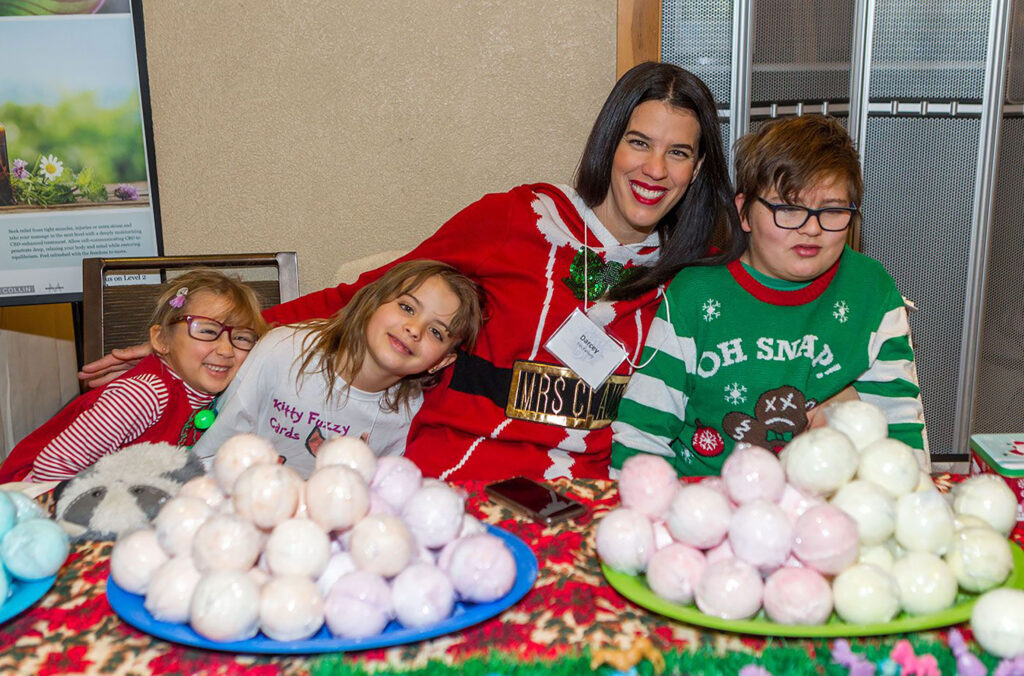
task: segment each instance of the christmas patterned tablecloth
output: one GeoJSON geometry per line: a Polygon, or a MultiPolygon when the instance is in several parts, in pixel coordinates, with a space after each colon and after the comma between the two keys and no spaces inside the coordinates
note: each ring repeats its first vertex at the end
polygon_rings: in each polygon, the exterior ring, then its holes
{"type": "MultiPolygon", "coordinates": [[[[834,641],[753,637],[702,629],[660,617],[624,599],[605,582],[594,549],[594,522],[619,502],[612,481],[560,480],[553,484],[590,506],[590,514],[577,521],[544,528],[486,500],[481,482],[462,483],[470,496],[468,509],[486,522],[498,525],[524,540],[538,557],[539,574],[533,589],[517,604],[498,616],[461,632],[414,644],[349,654],[268,657],[229,654],[184,647],[153,638],[123,623],[110,609],[105,592],[112,542],[77,544],[52,589],[33,607],[0,627],[0,673],[41,674],[251,674],[262,676],[282,674],[441,673],[453,670],[475,674],[574,673],[590,670],[592,661],[605,661],[598,671],[649,674],[664,660],[667,673],[720,674],[848,674],[849,668],[833,663],[834,641]]],[[[895,646],[906,638],[917,655],[934,654],[941,674],[957,673],[946,630],[907,636],[851,639],[852,651],[877,664],[881,675],[895,646]]],[[[980,654],[963,624],[969,648],[980,654]]],[[[997,660],[981,656],[986,665],[994,667],[997,660]]]]}

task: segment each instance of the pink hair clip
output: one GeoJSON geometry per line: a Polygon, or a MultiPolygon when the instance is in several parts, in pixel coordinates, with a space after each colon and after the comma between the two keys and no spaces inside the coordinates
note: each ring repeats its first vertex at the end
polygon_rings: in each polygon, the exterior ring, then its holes
{"type": "Polygon", "coordinates": [[[183,307],[185,303],[186,297],[189,291],[187,287],[181,287],[176,293],[176,295],[169,301],[169,305],[177,309],[179,309],[183,307]]]}

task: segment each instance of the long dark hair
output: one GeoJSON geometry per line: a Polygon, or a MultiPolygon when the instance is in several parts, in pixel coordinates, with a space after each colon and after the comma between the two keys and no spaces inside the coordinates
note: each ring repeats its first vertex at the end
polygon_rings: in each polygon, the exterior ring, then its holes
{"type": "Polygon", "coordinates": [[[702,160],[699,171],[683,197],[662,219],[657,226],[661,248],[658,260],[607,293],[610,300],[633,298],[671,279],[685,266],[696,264],[721,264],[737,259],[747,247],[747,236],[740,226],[721,142],[716,104],[710,90],[698,77],[679,67],[668,63],[645,62],[632,68],[621,77],[609,95],[591,130],[576,173],[575,189],[586,205],[594,209],[608,197],[614,156],[635,108],[646,101],[661,101],[696,114],[700,127],[698,160],[702,160]],[[715,245],[719,251],[709,256],[709,245],[715,245]]]}

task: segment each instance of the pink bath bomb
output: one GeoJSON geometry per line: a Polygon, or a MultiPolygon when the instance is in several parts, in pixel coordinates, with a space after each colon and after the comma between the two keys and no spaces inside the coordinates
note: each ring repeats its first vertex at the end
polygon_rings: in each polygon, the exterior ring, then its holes
{"type": "Polygon", "coordinates": [[[829,504],[822,504],[811,509],[798,519],[794,532],[793,552],[805,564],[824,574],[836,575],[857,561],[860,549],[857,522],[843,511],[829,504]]]}
{"type": "Polygon", "coordinates": [[[415,463],[403,456],[385,456],[378,459],[375,472],[370,483],[371,492],[377,495],[390,505],[399,512],[405,503],[422,484],[422,473],[415,463]]]}
{"type": "Polygon", "coordinates": [[[317,579],[317,586],[323,597],[326,598],[337,580],[349,573],[358,569],[350,553],[346,551],[339,551],[332,553],[324,570],[317,579]]]}
{"type": "Polygon", "coordinates": [[[622,506],[633,509],[652,519],[661,517],[667,509],[679,486],[677,475],[671,465],[663,457],[644,453],[629,457],[623,464],[618,483],[622,506]]]}
{"type": "Polygon", "coordinates": [[[184,623],[188,621],[192,596],[201,576],[188,555],[170,559],[157,569],[153,575],[146,595],[144,605],[147,611],[156,619],[163,622],[184,623]]]}
{"type": "Polygon", "coordinates": [[[794,525],[800,516],[812,507],[824,503],[824,500],[816,496],[806,495],[791,485],[787,483],[777,504],[781,507],[787,516],[794,525]]]}
{"type": "Polygon", "coordinates": [[[294,518],[283,522],[274,528],[266,542],[265,551],[266,562],[271,572],[276,576],[290,575],[295,576],[303,576],[314,579],[320,576],[326,567],[330,554],[330,545],[329,538],[325,531],[314,522],[307,519],[294,518]]]}
{"type": "Polygon", "coordinates": [[[376,469],[377,459],[372,449],[365,442],[358,438],[345,436],[329,440],[321,444],[316,455],[315,466],[317,470],[327,466],[338,465],[346,466],[355,471],[369,484],[376,469]]]}
{"type": "Polygon", "coordinates": [[[774,503],[761,499],[757,499],[740,506],[734,513],[729,528],[729,540],[736,557],[763,571],[770,571],[782,565],[788,558],[793,545],[793,527],[780,507],[774,503]]]}
{"type": "Polygon", "coordinates": [[[196,532],[213,514],[213,510],[202,500],[192,497],[183,497],[179,495],[167,501],[154,519],[153,523],[158,540],[170,556],[186,556],[190,554],[193,540],[196,532]]]}
{"type": "Polygon", "coordinates": [[[732,515],[732,508],[727,498],[720,492],[702,483],[682,485],[669,505],[666,515],[666,524],[671,534],[677,541],[699,549],[707,549],[715,546],[722,542],[727,534],[732,515]]]}
{"type": "Polygon", "coordinates": [[[213,570],[232,570],[245,571],[252,567],[258,559],[263,541],[261,534],[251,523],[235,515],[222,514],[211,517],[196,531],[192,547],[192,557],[198,570],[203,573],[213,570]]]}
{"type": "Polygon", "coordinates": [[[253,434],[240,434],[229,438],[218,450],[213,460],[212,473],[221,492],[228,496],[232,494],[235,481],[249,467],[258,464],[278,464],[279,455],[270,442],[253,434]]]}
{"type": "Polygon", "coordinates": [[[776,455],[766,449],[750,445],[735,449],[723,463],[721,477],[731,499],[738,504],[743,504],[756,499],[763,499],[773,502],[780,500],[786,484],[784,471],[776,455]]]}
{"type": "Polygon", "coordinates": [[[330,632],[336,636],[348,638],[363,638],[380,634],[395,615],[392,590],[382,576],[366,571],[355,571],[339,578],[332,587],[325,601],[325,617],[330,632]]]}
{"type": "Polygon", "coordinates": [[[418,543],[428,548],[440,548],[457,537],[462,527],[464,514],[464,497],[443,482],[425,482],[408,500],[403,507],[402,516],[418,543]]]}
{"type": "Polygon", "coordinates": [[[437,567],[428,564],[416,563],[403,570],[392,582],[392,595],[398,620],[405,628],[422,628],[433,625],[449,617],[454,606],[455,596],[454,588],[448,577],[437,567]]]}
{"type": "Polygon", "coordinates": [[[280,576],[272,579],[265,584],[260,591],[260,628],[267,637],[279,641],[294,641],[306,639],[314,635],[324,623],[324,601],[314,582],[305,576],[280,576]]]}
{"type": "Polygon", "coordinates": [[[595,537],[597,552],[604,563],[614,569],[627,574],[634,575],[644,570],[651,556],[655,552],[653,529],[647,517],[635,510],[623,507],[609,512],[599,522],[595,537]]]}
{"type": "Polygon", "coordinates": [[[299,474],[287,467],[275,464],[258,464],[247,468],[235,481],[232,498],[236,514],[248,520],[261,529],[269,529],[294,516],[298,506],[300,493],[303,481],[299,474]]]}
{"type": "Polygon", "coordinates": [[[190,606],[190,624],[197,633],[213,641],[222,642],[245,640],[254,637],[259,629],[260,591],[247,573],[236,570],[216,570],[204,574],[197,583],[190,606]]]}
{"type": "Polygon", "coordinates": [[[822,624],[827,621],[831,614],[833,606],[831,586],[821,574],[811,568],[791,568],[785,567],[777,570],[765,582],[763,602],[766,614],[774,622],[790,625],[813,625],[822,624]]]}
{"type": "Polygon", "coordinates": [[[442,568],[448,575],[459,597],[465,600],[478,603],[490,602],[502,597],[512,588],[516,578],[516,565],[513,556],[501,539],[491,534],[479,534],[454,541],[450,555],[446,560],[446,567],[442,568]]]}
{"type": "Polygon", "coordinates": [[[695,590],[695,597],[698,608],[705,614],[729,620],[746,619],[755,615],[761,607],[763,592],[763,583],[761,577],[755,568],[739,559],[734,558],[725,560],[713,566],[707,566],[695,590]]]}
{"type": "Polygon", "coordinates": [[[661,597],[673,603],[688,604],[693,601],[694,590],[706,567],[706,560],[704,554],[692,547],[683,544],[675,543],[657,551],[651,558],[647,566],[646,577],[649,588],[661,597]]]}
{"type": "Polygon", "coordinates": [[[365,482],[355,470],[343,465],[331,465],[314,471],[306,483],[306,503],[308,516],[326,531],[343,530],[350,528],[368,513],[369,505],[369,493],[365,482]]]}
{"type": "Polygon", "coordinates": [[[349,550],[356,565],[361,569],[376,573],[386,578],[395,576],[409,564],[417,548],[417,544],[405,523],[397,517],[384,515],[367,515],[353,527],[349,546],[349,550]]]}
{"type": "Polygon", "coordinates": [[[178,492],[177,497],[191,497],[200,499],[204,502],[212,509],[216,510],[223,504],[226,499],[224,494],[217,485],[216,481],[211,474],[205,474],[193,478],[185,483],[178,492]]]}
{"type": "Polygon", "coordinates": [[[727,559],[735,558],[735,554],[727,538],[718,545],[705,551],[706,561],[708,565],[712,565],[727,559]]]}

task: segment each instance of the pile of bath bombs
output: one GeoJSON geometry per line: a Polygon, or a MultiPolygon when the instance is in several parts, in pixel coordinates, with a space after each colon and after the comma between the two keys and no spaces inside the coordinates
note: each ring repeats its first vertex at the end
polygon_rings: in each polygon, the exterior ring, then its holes
{"type": "Polygon", "coordinates": [[[827,622],[834,611],[844,622],[862,624],[890,622],[901,610],[912,615],[932,614],[953,605],[959,590],[976,594],[1000,586],[1013,571],[1012,554],[1007,537],[1016,523],[1016,498],[999,476],[971,476],[945,497],[922,470],[915,450],[888,437],[885,415],[870,403],[856,401],[833,405],[825,411],[827,425],[796,436],[778,456],[763,448],[740,444],[726,460],[720,476],[681,485],[670,465],[660,456],[641,454],[626,460],[618,480],[622,507],[608,513],[597,527],[597,551],[607,566],[630,575],[645,573],[648,586],[661,597],[677,604],[695,603],[704,614],[732,620],[752,618],[763,608],[765,616],[776,623],[810,625],[827,622]]]}
{"type": "Polygon", "coordinates": [[[66,559],[70,550],[69,537],[60,526],[45,516],[42,510],[34,501],[18,492],[0,491],[0,592],[0,606],[12,593],[12,578],[27,581],[43,579],[56,574],[66,559]]]}
{"type": "Polygon", "coordinates": [[[333,636],[355,639],[379,635],[394,618],[405,628],[425,628],[449,618],[457,600],[476,603],[493,601],[505,595],[515,583],[515,561],[505,543],[464,511],[465,496],[442,481],[424,479],[414,463],[399,456],[376,457],[368,445],[357,439],[339,438],[321,444],[312,475],[305,481],[293,470],[278,463],[278,454],[268,441],[250,434],[229,438],[215,456],[210,473],[191,480],[163,506],[149,528],[124,535],[117,541],[111,557],[111,576],[125,590],[145,597],[144,606],[157,621],[188,623],[199,634],[214,642],[249,640],[259,632],[276,641],[296,641],[314,636],[325,623],[333,636]]]}

